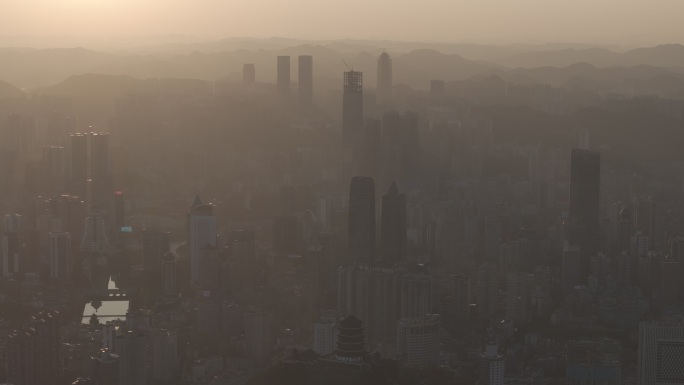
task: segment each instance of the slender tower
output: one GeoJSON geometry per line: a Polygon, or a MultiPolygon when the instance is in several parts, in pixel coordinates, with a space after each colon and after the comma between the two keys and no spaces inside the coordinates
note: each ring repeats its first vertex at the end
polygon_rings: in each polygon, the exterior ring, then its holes
{"type": "Polygon", "coordinates": [[[378,59],[377,66],[377,100],[378,104],[387,104],[391,100],[392,94],[392,60],[387,52],[383,52],[378,59]]]}

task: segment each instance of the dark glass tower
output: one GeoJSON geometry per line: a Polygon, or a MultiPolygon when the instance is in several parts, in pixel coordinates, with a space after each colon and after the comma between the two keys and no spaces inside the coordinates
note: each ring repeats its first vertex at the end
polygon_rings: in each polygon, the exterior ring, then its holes
{"type": "Polygon", "coordinates": [[[599,225],[600,219],[599,211],[600,193],[600,153],[593,151],[573,148],[571,154],[571,166],[570,199],[568,231],[568,239],[570,243],[580,246],[580,280],[583,284],[589,275],[591,258],[598,252],[600,243],[599,225]]]}
{"type": "Polygon", "coordinates": [[[383,261],[391,263],[394,262],[404,261],[406,257],[407,237],[407,207],[405,194],[399,192],[396,183],[392,183],[387,193],[383,196],[382,203],[381,226],[381,256],[383,261]]]}
{"type": "Polygon", "coordinates": [[[343,104],[342,119],[343,139],[345,144],[349,145],[358,139],[363,127],[363,76],[362,72],[352,70],[344,73],[343,92],[343,104]]]}
{"type": "Polygon", "coordinates": [[[368,177],[357,176],[352,179],[350,187],[349,206],[348,239],[348,256],[351,263],[357,262],[365,264],[372,264],[375,260],[376,227],[375,214],[375,201],[374,182],[372,178],[368,177]]]}

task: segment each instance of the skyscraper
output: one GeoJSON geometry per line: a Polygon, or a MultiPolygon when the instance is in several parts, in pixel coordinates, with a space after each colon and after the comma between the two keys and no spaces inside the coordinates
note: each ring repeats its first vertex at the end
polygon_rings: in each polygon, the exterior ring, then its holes
{"type": "Polygon", "coordinates": [[[252,87],[255,83],[255,65],[251,63],[247,63],[243,65],[243,87],[247,88],[252,87]]]}
{"type": "Polygon", "coordinates": [[[647,321],[639,323],[638,368],[638,384],[643,385],[672,384],[684,384],[684,365],[682,365],[682,357],[684,357],[684,322],[680,319],[665,322],[647,321]]]}
{"type": "Polygon", "coordinates": [[[245,313],[245,350],[248,356],[259,362],[264,362],[270,357],[272,350],[272,314],[262,309],[255,309],[245,313]]]}
{"type": "Polygon", "coordinates": [[[480,378],[478,384],[487,385],[503,385],[504,381],[504,375],[505,361],[503,355],[498,352],[498,345],[497,336],[490,331],[490,334],[487,339],[485,350],[480,359],[480,378]]]}
{"type": "Polygon", "coordinates": [[[352,179],[350,186],[349,205],[348,238],[348,254],[349,262],[353,263],[357,262],[365,264],[372,264],[375,260],[376,227],[375,212],[375,196],[373,179],[368,177],[357,176],[352,179]]]}
{"type": "Polygon", "coordinates": [[[593,151],[573,148],[571,154],[570,201],[568,235],[571,244],[577,244],[580,248],[580,279],[583,284],[589,275],[591,258],[596,255],[599,248],[600,238],[599,224],[600,218],[599,212],[600,194],[600,153],[593,151]]]}
{"type": "Polygon", "coordinates": [[[482,320],[491,320],[497,313],[499,309],[498,284],[498,280],[495,267],[490,264],[486,263],[478,269],[477,282],[477,290],[476,294],[478,318],[482,320]]]}
{"type": "Polygon", "coordinates": [[[309,55],[300,55],[298,58],[298,94],[299,104],[302,106],[310,105],[313,101],[313,57],[309,55]]]}
{"type": "Polygon", "coordinates": [[[158,230],[145,229],[142,233],[142,244],[143,266],[144,271],[149,274],[155,276],[160,277],[162,273],[162,259],[165,254],[170,251],[170,235],[168,232],[156,231],[158,230]]]}
{"type": "Polygon", "coordinates": [[[85,227],[82,238],[80,247],[80,251],[93,253],[98,252],[102,252],[108,249],[109,244],[106,232],[104,213],[104,210],[95,209],[91,209],[85,221],[85,227]]]}
{"type": "Polygon", "coordinates": [[[397,351],[400,358],[410,366],[424,366],[437,363],[440,351],[440,316],[436,314],[426,314],[419,318],[404,318],[399,321],[397,327],[397,351]]]}
{"type": "Polygon", "coordinates": [[[169,296],[175,296],[177,293],[177,276],[176,259],[174,254],[170,252],[166,252],[162,258],[162,294],[169,296]]]}
{"type": "Polygon", "coordinates": [[[277,56],[277,89],[279,93],[283,96],[290,96],[290,86],[291,82],[290,77],[290,56],[277,56]]]}
{"type": "Polygon", "coordinates": [[[343,103],[342,120],[343,140],[346,145],[352,145],[359,137],[363,127],[363,76],[362,72],[352,70],[344,73],[343,90],[343,103]]]}
{"type": "Polygon", "coordinates": [[[50,275],[52,279],[66,280],[70,278],[72,274],[72,260],[71,249],[72,243],[71,238],[71,234],[67,232],[50,232],[49,237],[50,247],[49,245],[50,261],[50,275]]]}
{"type": "Polygon", "coordinates": [[[208,246],[215,247],[217,234],[216,223],[216,219],[213,213],[213,206],[210,204],[203,204],[197,195],[192,205],[188,214],[189,226],[189,236],[191,269],[191,281],[196,284],[200,276],[199,261],[203,254],[202,250],[208,246]]]}
{"type": "Polygon", "coordinates": [[[115,337],[114,346],[115,344],[115,351],[119,356],[119,385],[147,385],[147,339],[145,333],[129,330],[115,337]]]}
{"type": "Polygon", "coordinates": [[[83,197],[86,196],[88,173],[88,135],[84,133],[75,133],[70,135],[69,162],[69,189],[71,194],[83,197]]]}
{"type": "Polygon", "coordinates": [[[109,133],[105,132],[94,132],[90,134],[90,175],[92,190],[92,202],[104,208],[108,206],[107,202],[112,190],[111,168],[110,159],[109,133]]]}
{"type": "Polygon", "coordinates": [[[97,356],[91,358],[92,366],[92,378],[96,385],[119,385],[119,356],[110,352],[107,348],[102,348],[97,356]]]}
{"type": "Polygon", "coordinates": [[[394,181],[382,199],[381,230],[381,259],[385,262],[400,262],[406,260],[407,246],[407,207],[405,194],[400,193],[394,181]]]}
{"type": "Polygon", "coordinates": [[[174,331],[162,329],[155,329],[150,332],[151,352],[152,357],[151,368],[151,381],[170,381],[175,378],[178,372],[177,333],[174,331]]]}
{"type": "Polygon", "coordinates": [[[392,99],[392,60],[387,52],[383,52],[378,58],[377,67],[377,102],[380,104],[386,104],[392,99]]]}

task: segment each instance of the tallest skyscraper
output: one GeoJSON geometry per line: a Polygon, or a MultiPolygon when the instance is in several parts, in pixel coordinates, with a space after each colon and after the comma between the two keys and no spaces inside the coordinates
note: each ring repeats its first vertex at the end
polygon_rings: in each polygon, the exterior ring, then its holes
{"type": "Polygon", "coordinates": [[[387,52],[383,52],[380,56],[377,63],[377,100],[378,104],[387,104],[391,100],[392,94],[392,60],[387,52]]]}
{"type": "Polygon", "coordinates": [[[600,153],[588,150],[573,148],[571,152],[571,165],[570,198],[568,233],[569,243],[578,245],[580,249],[580,282],[586,282],[590,269],[590,261],[599,250],[600,241],[599,232],[600,215],[599,211],[600,199],[600,153]]]}

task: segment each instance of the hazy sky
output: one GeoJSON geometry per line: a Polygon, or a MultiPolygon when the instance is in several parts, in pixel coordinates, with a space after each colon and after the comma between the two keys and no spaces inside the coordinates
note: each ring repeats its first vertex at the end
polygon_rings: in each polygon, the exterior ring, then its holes
{"type": "Polygon", "coordinates": [[[0,0],[0,36],[120,36],[182,34],[209,38],[232,37],[285,37],[309,39],[324,39],[337,38],[485,42],[590,42],[633,44],[684,42],[684,0],[390,0],[67,0],[0,0]]]}

